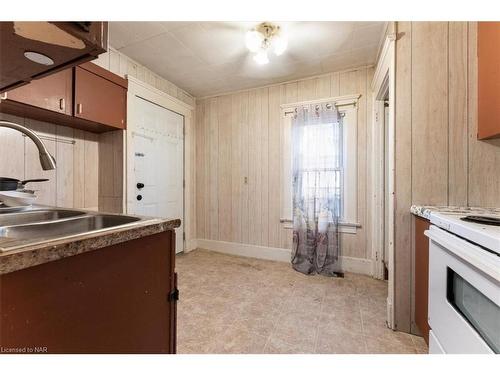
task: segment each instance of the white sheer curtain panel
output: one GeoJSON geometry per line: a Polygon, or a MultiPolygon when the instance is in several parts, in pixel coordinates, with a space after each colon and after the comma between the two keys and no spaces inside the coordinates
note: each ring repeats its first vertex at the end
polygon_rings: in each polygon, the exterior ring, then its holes
{"type": "Polygon", "coordinates": [[[342,201],[341,197],[343,176],[342,119],[333,103],[326,103],[305,106],[296,109],[296,113],[292,121],[292,167],[293,201],[293,240],[292,265],[297,271],[307,274],[317,273],[332,276],[339,276],[334,270],[338,258],[340,242],[339,238],[338,225],[342,209],[342,201]]]}

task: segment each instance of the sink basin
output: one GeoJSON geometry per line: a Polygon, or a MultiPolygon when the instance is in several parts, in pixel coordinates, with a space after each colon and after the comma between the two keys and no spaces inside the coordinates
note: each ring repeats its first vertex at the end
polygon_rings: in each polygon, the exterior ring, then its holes
{"type": "Polygon", "coordinates": [[[7,226],[25,224],[31,224],[39,222],[49,221],[85,215],[86,213],[83,211],[69,210],[64,210],[57,209],[53,210],[42,210],[24,211],[4,214],[0,215],[0,226],[7,226]]]}
{"type": "Polygon", "coordinates": [[[80,217],[76,217],[59,220],[27,224],[4,226],[0,228],[0,236],[9,239],[16,239],[21,240],[69,236],[88,233],[129,224],[141,220],[140,218],[120,215],[93,214],[80,217]]]}

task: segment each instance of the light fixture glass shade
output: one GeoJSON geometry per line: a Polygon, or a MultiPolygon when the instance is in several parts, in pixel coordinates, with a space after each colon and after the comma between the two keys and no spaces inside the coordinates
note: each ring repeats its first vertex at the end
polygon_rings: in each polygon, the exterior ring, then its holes
{"type": "Polygon", "coordinates": [[[256,53],[254,57],[254,60],[257,64],[262,65],[269,63],[269,60],[268,55],[266,50],[262,49],[256,53]]]}
{"type": "Polygon", "coordinates": [[[273,39],[274,53],[278,56],[282,54],[283,54],[287,47],[288,43],[288,41],[285,35],[281,34],[280,35],[276,35],[273,39]]]}
{"type": "Polygon", "coordinates": [[[252,52],[256,52],[261,48],[263,40],[264,39],[262,34],[255,30],[251,30],[246,33],[246,45],[248,49],[252,52]]]}

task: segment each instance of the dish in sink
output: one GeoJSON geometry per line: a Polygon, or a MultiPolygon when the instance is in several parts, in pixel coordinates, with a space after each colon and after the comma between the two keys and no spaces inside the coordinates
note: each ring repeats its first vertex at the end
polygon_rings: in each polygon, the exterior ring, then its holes
{"type": "Polygon", "coordinates": [[[4,205],[10,207],[27,206],[31,206],[35,201],[37,197],[35,194],[17,191],[0,191],[0,201],[2,201],[4,205]]]}

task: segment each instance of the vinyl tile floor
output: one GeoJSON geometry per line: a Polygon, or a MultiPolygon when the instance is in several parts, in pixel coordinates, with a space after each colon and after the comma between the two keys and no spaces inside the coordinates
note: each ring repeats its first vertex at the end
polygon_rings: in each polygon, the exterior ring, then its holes
{"type": "Polygon", "coordinates": [[[386,327],[386,309],[387,283],[362,275],[347,273],[344,278],[333,278],[316,275],[307,276],[295,271],[286,263],[231,256],[199,249],[189,253],[178,255],[176,259],[180,294],[177,316],[177,350],[178,354],[281,353],[325,353],[334,354],[393,353],[410,354],[427,353],[427,346],[421,337],[391,330],[386,327]]]}

